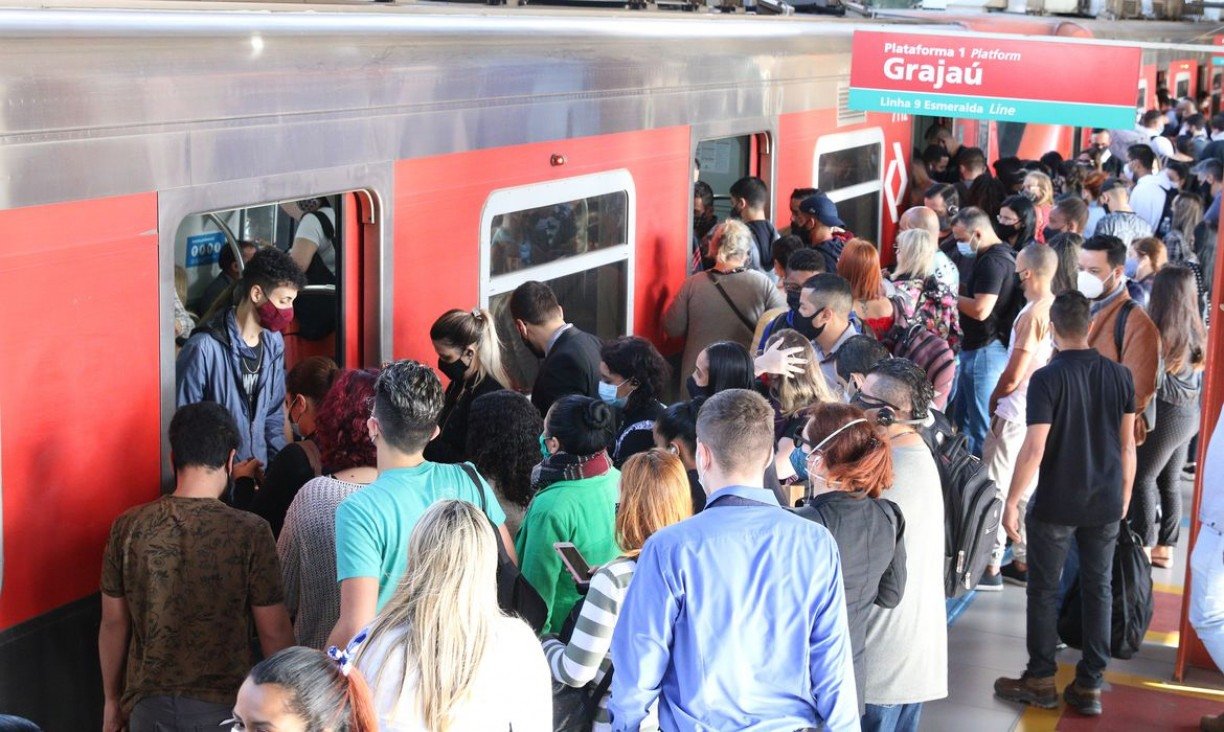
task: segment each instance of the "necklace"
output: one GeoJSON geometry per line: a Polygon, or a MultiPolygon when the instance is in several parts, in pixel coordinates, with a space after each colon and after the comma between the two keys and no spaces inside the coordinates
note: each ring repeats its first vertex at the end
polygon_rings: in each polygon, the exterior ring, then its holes
{"type": "Polygon", "coordinates": [[[248,359],[245,357],[240,358],[240,360],[244,373],[248,375],[253,375],[258,374],[262,366],[262,362],[264,354],[264,350],[261,342],[258,354],[258,359],[254,368],[252,370],[247,364],[248,359]]]}

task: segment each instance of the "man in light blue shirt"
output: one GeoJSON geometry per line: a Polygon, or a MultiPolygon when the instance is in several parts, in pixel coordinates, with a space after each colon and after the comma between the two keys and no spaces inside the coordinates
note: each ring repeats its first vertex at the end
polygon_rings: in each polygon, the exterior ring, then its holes
{"type": "Polygon", "coordinates": [[[657,698],[660,727],[669,731],[740,730],[789,732],[822,726],[831,730],[859,730],[859,717],[840,564],[836,543],[825,528],[780,508],[772,492],[762,487],[764,470],[773,457],[773,410],[761,395],[735,388],[719,393],[704,403],[697,420],[696,466],[709,498],[704,512],[655,534],[645,543],[614,633],[611,650],[614,672],[610,710],[614,731],[636,731],[657,698]]]}
{"type": "Polygon", "coordinates": [[[393,595],[408,567],[407,545],[413,529],[426,510],[438,500],[460,499],[481,507],[501,534],[502,544],[513,554],[513,544],[504,526],[505,516],[492,490],[473,470],[470,476],[463,466],[429,462],[422,457],[426,444],[438,434],[437,419],[443,404],[442,386],[430,366],[405,359],[386,366],[376,381],[372,415],[366,424],[376,449],[379,477],[368,486],[348,496],[337,508],[335,532],[337,578],[340,584],[340,616],[328,642],[343,649],[356,634],[369,623],[393,595]]]}

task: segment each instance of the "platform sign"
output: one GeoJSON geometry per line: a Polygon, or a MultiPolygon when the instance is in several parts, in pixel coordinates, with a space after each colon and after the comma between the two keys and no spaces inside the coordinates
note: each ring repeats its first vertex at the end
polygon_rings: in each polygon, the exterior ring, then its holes
{"type": "Polygon", "coordinates": [[[1129,129],[1135,124],[1135,81],[1140,75],[1141,51],[1137,48],[1052,41],[893,32],[855,31],[853,40],[849,106],[853,110],[1050,124],[1129,129]]]}
{"type": "Polygon", "coordinates": [[[185,267],[194,267],[209,266],[219,261],[219,253],[226,244],[225,235],[221,232],[211,232],[187,237],[186,259],[185,267]]]}

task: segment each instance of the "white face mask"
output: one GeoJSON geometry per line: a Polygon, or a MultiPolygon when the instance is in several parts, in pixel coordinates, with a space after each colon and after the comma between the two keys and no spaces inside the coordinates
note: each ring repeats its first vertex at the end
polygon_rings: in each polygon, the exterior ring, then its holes
{"type": "Polygon", "coordinates": [[[1104,292],[1104,282],[1088,272],[1084,271],[1079,271],[1077,277],[1077,289],[1086,297],[1090,300],[1095,300],[1101,297],[1104,292]]]}

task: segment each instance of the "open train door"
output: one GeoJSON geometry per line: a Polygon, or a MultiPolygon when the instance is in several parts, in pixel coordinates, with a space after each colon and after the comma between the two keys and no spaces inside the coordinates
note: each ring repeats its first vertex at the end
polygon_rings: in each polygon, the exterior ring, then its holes
{"type": "MultiPolygon", "coordinates": [[[[234,181],[160,192],[158,199],[163,339],[161,365],[162,435],[174,411],[175,357],[184,336],[170,317],[177,297],[199,323],[231,305],[233,295],[219,286],[241,272],[242,263],[260,247],[275,247],[294,255],[301,239],[326,239],[316,251],[327,254],[323,277],[310,257],[310,282],[294,302],[295,320],[285,332],[285,371],[310,356],[326,356],[345,369],[377,366],[390,359],[391,305],[390,271],[392,211],[389,206],[393,177],[391,165],[331,169],[255,180],[234,181]],[[228,276],[223,267],[227,260],[232,263],[228,276]]],[[[168,446],[163,438],[164,479],[169,480],[168,446]]]]}

